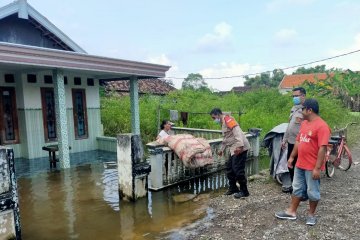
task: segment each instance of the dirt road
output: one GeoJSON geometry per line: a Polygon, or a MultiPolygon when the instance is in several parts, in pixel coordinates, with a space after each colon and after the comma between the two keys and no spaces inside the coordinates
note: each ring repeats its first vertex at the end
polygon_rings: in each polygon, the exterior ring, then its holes
{"type": "Polygon", "coordinates": [[[323,175],[321,181],[321,185],[322,199],[319,204],[317,213],[318,219],[318,223],[313,227],[305,225],[305,220],[308,206],[307,202],[301,203],[298,212],[298,219],[294,221],[279,220],[274,217],[275,212],[287,208],[290,201],[290,195],[282,193],[280,187],[266,174],[249,183],[250,197],[242,200],[235,199],[231,196],[220,196],[210,200],[210,206],[214,212],[214,217],[208,220],[203,224],[199,224],[184,236],[185,239],[360,239],[360,163],[360,144],[356,144],[352,149],[355,163],[348,172],[336,171],[334,178],[330,179],[323,175]]]}

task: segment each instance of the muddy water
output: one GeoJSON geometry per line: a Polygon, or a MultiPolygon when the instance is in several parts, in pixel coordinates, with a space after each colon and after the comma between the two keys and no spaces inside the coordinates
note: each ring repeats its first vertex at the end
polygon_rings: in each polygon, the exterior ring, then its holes
{"type": "Polygon", "coordinates": [[[208,199],[222,191],[226,184],[226,180],[223,174],[197,180],[160,192],[150,192],[148,197],[140,200],[135,203],[119,202],[116,163],[109,162],[105,163],[89,164],[72,168],[67,170],[41,173],[31,176],[18,178],[21,221],[23,239],[50,239],[54,240],[75,239],[157,239],[166,236],[175,239],[172,234],[166,234],[205,217],[209,217],[208,199]],[[190,201],[183,200],[188,197],[190,201]],[[196,194],[195,198],[190,194],[196,194]],[[184,196],[177,195],[186,193],[184,196]]]}

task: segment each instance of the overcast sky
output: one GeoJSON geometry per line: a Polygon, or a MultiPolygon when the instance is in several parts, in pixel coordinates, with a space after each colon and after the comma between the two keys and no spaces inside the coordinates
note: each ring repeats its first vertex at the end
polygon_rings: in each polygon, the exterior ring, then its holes
{"type": "MultiPolygon", "coordinates": [[[[123,0],[27,0],[30,4],[90,54],[112,57],[123,59],[163,64],[172,66],[166,77],[185,77],[190,73],[200,73],[205,77],[215,77],[247,74],[304,63],[355,50],[360,48],[360,1],[354,0],[258,0],[254,1],[230,0],[123,0]]],[[[331,67],[338,67],[360,71],[360,52],[352,55],[321,63],[331,67]]],[[[220,90],[229,90],[234,86],[242,86],[244,79],[240,78],[210,79],[205,81],[213,88],[220,90]]],[[[173,79],[175,86],[180,88],[182,80],[173,79]]],[[[14,0],[0,0],[1,6],[12,2],[14,0]]]]}

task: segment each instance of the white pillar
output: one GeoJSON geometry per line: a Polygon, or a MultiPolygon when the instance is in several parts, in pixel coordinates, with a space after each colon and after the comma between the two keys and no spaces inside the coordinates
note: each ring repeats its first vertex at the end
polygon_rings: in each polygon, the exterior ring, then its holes
{"type": "Polygon", "coordinates": [[[133,197],[133,190],[132,180],[133,178],[132,173],[132,169],[131,146],[131,134],[122,134],[117,136],[117,159],[118,167],[117,165],[118,171],[119,191],[120,199],[124,199],[131,200],[133,197]]]}
{"type": "Polygon", "coordinates": [[[151,167],[151,171],[149,175],[149,188],[152,190],[159,190],[163,188],[164,187],[163,180],[164,182],[163,175],[163,147],[149,147],[148,145],[148,150],[150,155],[149,158],[150,163],[151,167]]]}
{"type": "Polygon", "coordinates": [[[54,88],[55,105],[56,117],[57,135],[59,151],[60,165],[61,168],[70,168],[70,162],[69,149],[68,136],[67,121],[66,104],[65,91],[64,78],[63,71],[57,69],[53,70],[54,88]]]}
{"type": "Polygon", "coordinates": [[[131,111],[131,123],[132,133],[135,134],[140,134],[140,124],[139,107],[139,103],[138,84],[138,80],[136,76],[132,76],[131,78],[130,76],[130,91],[131,111]]]}
{"type": "Polygon", "coordinates": [[[118,169],[119,191],[120,200],[121,199],[128,201],[134,201],[138,199],[147,195],[147,183],[150,167],[147,163],[142,161],[143,157],[143,152],[142,143],[139,135],[126,134],[122,134],[117,136],[117,155],[118,169]]]}

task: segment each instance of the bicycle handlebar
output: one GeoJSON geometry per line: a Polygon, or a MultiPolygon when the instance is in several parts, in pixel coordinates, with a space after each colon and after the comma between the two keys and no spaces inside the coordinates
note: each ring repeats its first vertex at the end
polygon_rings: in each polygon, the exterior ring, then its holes
{"type": "Polygon", "coordinates": [[[359,123],[356,122],[352,122],[348,123],[345,127],[345,129],[350,125],[355,125],[359,123]]]}
{"type": "Polygon", "coordinates": [[[348,126],[351,125],[355,125],[359,123],[355,122],[350,122],[348,123],[347,123],[345,127],[340,129],[334,129],[337,131],[343,131],[347,130],[348,126]]]}

